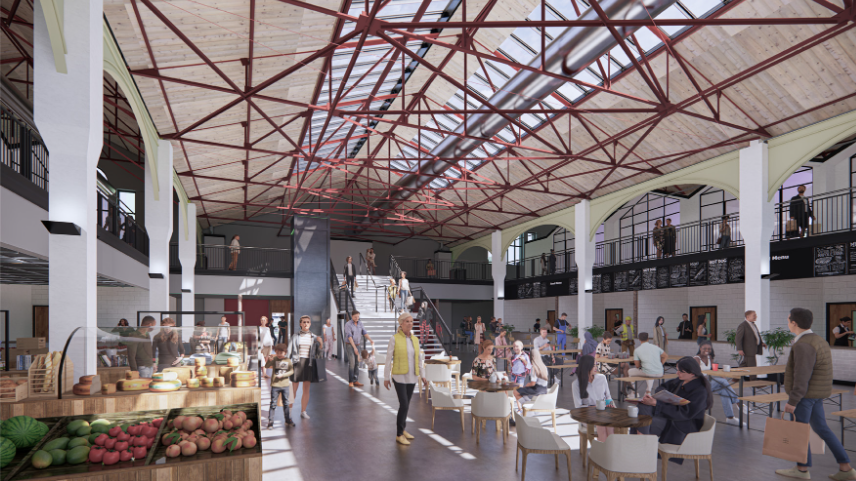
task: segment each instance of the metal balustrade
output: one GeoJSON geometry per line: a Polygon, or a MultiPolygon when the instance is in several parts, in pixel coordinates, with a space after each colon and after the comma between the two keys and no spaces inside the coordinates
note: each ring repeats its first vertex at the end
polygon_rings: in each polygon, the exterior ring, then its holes
{"type": "Polygon", "coordinates": [[[402,270],[407,273],[407,278],[425,280],[431,280],[484,281],[492,281],[491,263],[482,262],[437,260],[433,259],[404,257],[400,256],[390,256],[390,275],[395,279],[399,279],[402,270]]]}
{"type": "Polygon", "coordinates": [[[14,115],[11,111],[0,105],[0,154],[0,162],[21,175],[43,190],[48,191],[48,168],[49,152],[38,133],[14,115]]]}
{"type": "MultiPolygon", "coordinates": [[[[293,263],[291,249],[248,247],[250,246],[240,246],[236,265],[232,267],[232,248],[228,245],[215,245],[199,244],[197,250],[195,273],[200,274],[247,275],[261,277],[291,277],[293,273],[293,263]]],[[[170,243],[170,269],[180,271],[181,266],[177,243],[170,243]]]]}
{"type": "Polygon", "coordinates": [[[146,230],[136,222],[133,213],[129,211],[126,207],[116,200],[106,196],[100,190],[97,194],[97,213],[98,225],[102,232],[106,232],[111,234],[148,257],[149,251],[149,239],[146,230]]]}

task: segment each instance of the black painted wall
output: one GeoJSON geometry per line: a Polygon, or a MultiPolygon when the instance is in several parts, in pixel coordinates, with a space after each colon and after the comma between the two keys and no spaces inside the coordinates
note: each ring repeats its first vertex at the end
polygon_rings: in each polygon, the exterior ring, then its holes
{"type": "Polygon", "coordinates": [[[330,224],[328,219],[300,216],[293,216],[293,234],[294,276],[293,281],[294,316],[293,331],[297,332],[299,328],[298,319],[304,315],[309,315],[312,320],[311,331],[318,335],[322,335],[322,324],[330,315],[329,307],[330,291],[330,224]]]}

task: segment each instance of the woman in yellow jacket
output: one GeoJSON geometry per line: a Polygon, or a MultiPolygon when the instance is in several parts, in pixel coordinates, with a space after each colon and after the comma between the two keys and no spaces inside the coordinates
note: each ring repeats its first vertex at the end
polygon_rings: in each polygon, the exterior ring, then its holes
{"type": "Polygon", "coordinates": [[[391,381],[395,388],[400,404],[397,419],[397,428],[396,441],[403,445],[410,445],[409,440],[415,437],[405,431],[407,417],[410,401],[417,381],[421,376],[423,384],[427,385],[422,370],[423,354],[420,347],[418,338],[411,333],[413,325],[413,319],[410,314],[405,312],[398,317],[399,328],[395,335],[391,337],[389,342],[384,377],[385,375],[384,387],[389,390],[391,381]]]}

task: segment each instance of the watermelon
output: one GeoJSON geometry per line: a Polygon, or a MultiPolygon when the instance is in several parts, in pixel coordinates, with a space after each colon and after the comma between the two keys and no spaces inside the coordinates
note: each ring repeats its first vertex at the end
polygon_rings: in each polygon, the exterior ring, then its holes
{"type": "Polygon", "coordinates": [[[3,422],[0,428],[0,436],[7,438],[13,442],[17,448],[28,448],[34,446],[48,432],[42,428],[42,423],[29,416],[15,416],[3,422]]]}
{"type": "Polygon", "coordinates": [[[5,467],[11,462],[16,454],[17,449],[14,443],[10,440],[4,437],[0,437],[0,468],[5,467]]]}

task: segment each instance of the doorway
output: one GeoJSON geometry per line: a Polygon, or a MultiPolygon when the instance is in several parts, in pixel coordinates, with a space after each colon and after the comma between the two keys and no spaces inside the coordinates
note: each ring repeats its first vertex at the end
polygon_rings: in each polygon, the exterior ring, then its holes
{"type": "Polygon", "coordinates": [[[44,337],[46,341],[46,346],[49,339],[49,306],[33,306],[33,337],[44,337]]]}
{"type": "Polygon", "coordinates": [[[712,341],[717,340],[717,306],[702,306],[698,307],[690,307],[690,319],[693,323],[693,339],[698,340],[698,328],[700,324],[704,324],[710,337],[708,339],[712,341]]]}
{"type": "Polygon", "coordinates": [[[615,327],[620,325],[622,323],[623,315],[623,309],[605,309],[605,327],[606,331],[610,332],[614,332],[615,327]]]}
{"type": "Polygon", "coordinates": [[[555,325],[555,321],[557,317],[556,315],[556,311],[554,310],[549,310],[547,313],[547,322],[550,327],[550,332],[553,332],[552,329],[555,325]]]}
{"type": "MultiPolygon", "coordinates": [[[[851,302],[849,303],[827,303],[826,312],[826,323],[828,340],[831,347],[835,342],[835,338],[832,330],[839,326],[840,320],[845,317],[856,318],[856,302],[851,302]]],[[[854,340],[848,340],[848,346],[854,346],[854,340]]],[[[849,330],[853,330],[853,324],[851,323],[849,330]]]]}

